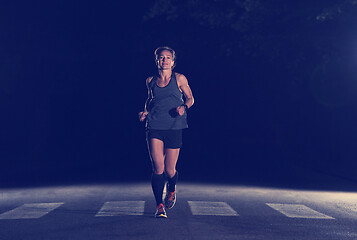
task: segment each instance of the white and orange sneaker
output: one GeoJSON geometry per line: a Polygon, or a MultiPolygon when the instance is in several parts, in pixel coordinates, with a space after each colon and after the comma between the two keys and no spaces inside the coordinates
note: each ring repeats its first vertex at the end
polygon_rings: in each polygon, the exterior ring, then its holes
{"type": "Polygon", "coordinates": [[[164,205],[161,202],[157,207],[157,209],[155,213],[155,218],[167,218],[167,216],[164,205]]]}
{"type": "Polygon", "coordinates": [[[169,209],[173,208],[176,202],[176,191],[171,192],[168,190],[168,186],[166,186],[166,195],[164,200],[165,206],[168,210],[169,209]]]}

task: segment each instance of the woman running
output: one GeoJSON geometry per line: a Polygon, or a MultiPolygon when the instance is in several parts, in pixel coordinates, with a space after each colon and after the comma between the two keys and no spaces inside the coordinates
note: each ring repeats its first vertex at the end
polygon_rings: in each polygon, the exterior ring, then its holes
{"type": "Polygon", "coordinates": [[[188,128],[187,121],[187,110],[194,104],[194,99],[186,77],[182,74],[172,72],[175,66],[176,58],[175,51],[168,47],[160,47],[155,50],[155,58],[158,69],[158,75],[147,78],[146,83],[148,90],[148,98],[145,104],[144,111],[139,113],[140,122],[146,120],[146,132],[148,148],[153,168],[153,172],[151,180],[153,193],[156,201],[157,208],[155,213],[155,217],[160,218],[167,218],[165,208],[170,209],[175,205],[176,199],[176,184],[178,176],[176,169],[176,165],[182,143],[182,129],[188,128]],[[163,191],[167,179],[166,194],[163,204],[163,191]]]}

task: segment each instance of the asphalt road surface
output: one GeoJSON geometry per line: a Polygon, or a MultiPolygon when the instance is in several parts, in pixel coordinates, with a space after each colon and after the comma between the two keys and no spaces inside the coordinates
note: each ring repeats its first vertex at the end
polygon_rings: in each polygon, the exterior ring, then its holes
{"type": "Polygon", "coordinates": [[[60,240],[73,239],[77,240],[148,239],[243,239],[276,240],[283,239],[326,240],[357,239],[357,192],[310,191],[221,185],[210,185],[179,183],[177,191],[177,202],[174,208],[168,211],[168,219],[155,219],[153,216],[155,209],[150,183],[136,183],[134,184],[85,185],[28,188],[18,189],[0,189],[0,239],[9,240],[25,239],[30,240],[60,240]]]}

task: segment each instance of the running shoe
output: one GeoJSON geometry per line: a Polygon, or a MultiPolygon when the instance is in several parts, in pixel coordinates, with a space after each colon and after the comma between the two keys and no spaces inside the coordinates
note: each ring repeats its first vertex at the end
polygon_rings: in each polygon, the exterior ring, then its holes
{"type": "Polygon", "coordinates": [[[166,195],[164,200],[165,206],[168,210],[169,209],[173,208],[176,202],[176,191],[170,192],[169,190],[168,192],[168,187],[166,188],[167,190],[166,195]]]}
{"type": "Polygon", "coordinates": [[[155,213],[155,217],[158,218],[167,218],[167,216],[164,205],[161,202],[157,207],[157,209],[155,213]]]}

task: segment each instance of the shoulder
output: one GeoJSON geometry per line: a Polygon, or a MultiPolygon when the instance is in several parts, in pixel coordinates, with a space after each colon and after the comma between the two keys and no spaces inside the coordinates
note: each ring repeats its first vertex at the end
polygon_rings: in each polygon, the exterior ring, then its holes
{"type": "Polygon", "coordinates": [[[185,76],[185,75],[179,73],[175,73],[176,79],[178,83],[187,83],[188,80],[187,79],[185,76]]]}

